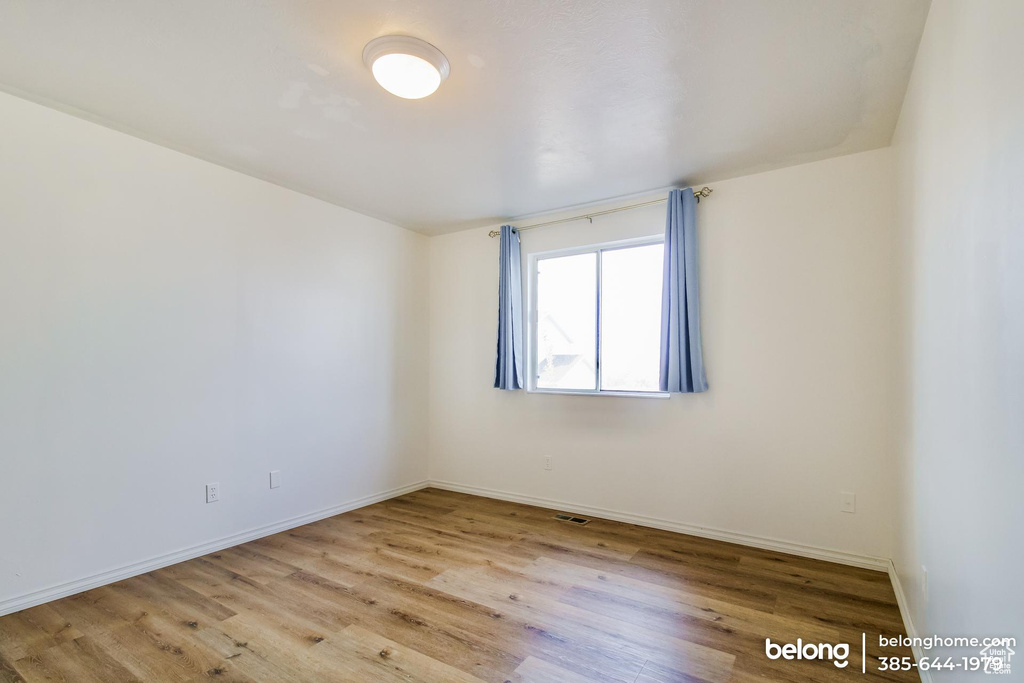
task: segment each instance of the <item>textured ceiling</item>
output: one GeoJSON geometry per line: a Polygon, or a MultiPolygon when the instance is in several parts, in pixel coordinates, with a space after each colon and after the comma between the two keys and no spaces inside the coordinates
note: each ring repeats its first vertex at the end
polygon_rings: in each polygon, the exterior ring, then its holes
{"type": "Polygon", "coordinates": [[[0,0],[0,87],[276,183],[429,234],[492,223],[498,220],[695,181],[720,179],[887,145],[895,126],[928,7],[928,0],[644,0],[132,0],[0,0]],[[371,38],[390,33],[414,34],[438,46],[452,62],[451,76],[434,96],[418,101],[404,101],[381,90],[361,61],[361,49],[371,38]]]}

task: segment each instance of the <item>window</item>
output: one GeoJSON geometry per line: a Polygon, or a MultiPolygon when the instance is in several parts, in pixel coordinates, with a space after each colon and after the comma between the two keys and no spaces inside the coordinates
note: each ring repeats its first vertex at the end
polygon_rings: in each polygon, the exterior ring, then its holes
{"type": "Polygon", "coordinates": [[[663,242],[659,237],[600,245],[573,250],[530,255],[531,306],[529,387],[532,391],[576,393],[658,393],[663,253],[663,242]]]}

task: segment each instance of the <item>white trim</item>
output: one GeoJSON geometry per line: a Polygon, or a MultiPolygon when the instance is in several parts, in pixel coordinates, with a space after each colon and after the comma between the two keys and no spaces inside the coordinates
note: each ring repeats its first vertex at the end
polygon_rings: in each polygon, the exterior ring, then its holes
{"type": "MultiPolygon", "coordinates": [[[[478,487],[431,479],[427,486],[435,488],[547,508],[565,512],[573,512],[606,519],[717,540],[856,567],[886,572],[892,584],[899,611],[908,637],[913,638],[918,636],[904,591],[893,561],[889,559],[851,553],[762,537],[610,510],[596,507],[478,487]]],[[[923,683],[932,683],[931,672],[917,669],[923,683]]],[[[912,647],[915,661],[920,661],[924,654],[920,647],[912,647]]]]}
{"type": "Polygon", "coordinates": [[[580,514],[737,544],[799,556],[884,572],[889,572],[891,560],[763,537],[611,510],[602,508],[473,486],[469,486],[445,481],[431,480],[428,485],[435,488],[580,514]]]}
{"type": "Polygon", "coordinates": [[[541,251],[527,252],[528,256],[535,260],[542,260],[552,258],[557,258],[601,251],[609,251],[664,243],[664,234],[652,234],[648,235],[585,244],[541,251]]]}
{"type": "MultiPolygon", "coordinates": [[[[762,537],[610,510],[602,508],[473,486],[469,486],[446,481],[430,480],[427,486],[435,488],[580,514],[737,544],[878,571],[886,572],[892,584],[899,611],[908,637],[913,638],[918,637],[905,594],[892,559],[862,555],[762,537]]],[[[930,671],[917,669],[923,683],[932,683],[930,671]]],[[[920,647],[912,647],[915,661],[920,661],[924,655],[920,647]]]]}
{"type": "Polygon", "coordinates": [[[586,390],[552,389],[535,389],[526,389],[527,393],[534,394],[574,395],[583,396],[600,396],[623,397],[646,398],[668,398],[672,395],[668,392],[652,391],[648,392],[642,391],[631,391],[609,390],[596,391],[586,390]]]}
{"type": "Polygon", "coordinates": [[[362,497],[351,501],[268,525],[249,530],[90,576],[38,590],[0,602],[0,617],[8,614],[178,563],[333,516],[425,488],[429,485],[426,480],[362,497]]]}
{"type": "MultiPolygon", "coordinates": [[[[903,623],[908,637],[912,638],[919,637],[912,619],[909,605],[895,566],[892,560],[888,561],[888,573],[892,584],[903,623]]],[[[923,683],[931,683],[932,680],[930,670],[923,670],[917,667],[919,675],[923,683]]],[[[925,655],[920,647],[912,646],[912,650],[916,662],[920,662],[925,655]]]]}
{"type": "MultiPolygon", "coordinates": [[[[286,520],[80,579],[12,598],[0,603],[0,616],[5,615],[194,558],[392,498],[429,487],[565,511],[571,511],[602,518],[681,533],[853,566],[887,572],[891,580],[905,628],[909,637],[917,636],[903,589],[892,560],[866,556],[676,522],[589,506],[436,480],[428,480],[396,488],[286,520]]],[[[923,683],[931,683],[930,672],[918,670],[923,683]]],[[[913,648],[915,659],[920,660],[922,653],[919,648],[913,648]]]]}

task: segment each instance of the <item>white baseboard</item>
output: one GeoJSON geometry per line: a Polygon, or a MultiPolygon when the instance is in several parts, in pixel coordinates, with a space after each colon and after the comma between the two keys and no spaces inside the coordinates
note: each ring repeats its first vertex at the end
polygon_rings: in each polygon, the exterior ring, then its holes
{"type": "MultiPolygon", "coordinates": [[[[892,584],[901,616],[908,636],[912,638],[917,636],[903,588],[891,559],[878,558],[733,532],[610,510],[597,507],[577,504],[444,481],[430,480],[430,487],[542,507],[569,513],[576,513],[727,542],[847,565],[886,572],[892,584]]],[[[932,683],[930,672],[919,670],[919,674],[923,683],[932,683]]],[[[924,653],[916,646],[913,650],[916,661],[920,661],[924,653]]]]}
{"type": "Polygon", "coordinates": [[[430,480],[429,487],[558,510],[564,512],[580,513],[596,517],[747,546],[888,573],[891,563],[889,559],[856,554],[786,541],[717,529],[606,509],[602,508],[473,486],[468,486],[446,481],[430,480]]]}
{"type": "Polygon", "coordinates": [[[0,602],[0,616],[5,615],[121,580],[267,536],[425,488],[429,482],[422,481],[375,494],[366,496],[328,508],[291,518],[283,521],[249,530],[97,574],[11,598],[0,602]]]}
{"type": "MultiPolygon", "coordinates": [[[[221,550],[425,488],[430,487],[587,515],[654,528],[848,565],[887,572],[891,580],[907,634],[913,638],[916,634],[901,583],[891,560],[860,555],[777,540],[589,506],[443,481],[423,481],[371,495],[328,508],[236,534],[122,567],[11,598],[0,603],[1,616],[221,550]]],[[[929,672],[921,671],[923,683],[932,683],[929,672]]],[[[920,659],[922,653],[915,648],[915,657],[920,659]]]]}
{"type": "MultiPolygon", "coordinates": [[[[799,544],[791,542],[716,529],[605,509],[597,507],[577,504],[444,481],[430,480],[430,487],[542,507],[569,513],[579,513],[591,516],[738,544],[752,547],[858,567],[886,572],[892,584],[901,616],[908,636],[912,638],[917,636],[906,597],[892,560],[799,544]]],[[[930,672],[919,670],[919,674],[923,683],[932,683],[930,672]]],[[[920,661],[924,653],[916,646],[913,650],[916,661],[920,661]]]]}
{"type": "MultiPolygon", "coordinates": [[[[894,564],[890,559],[888,569],[888,573],[893,587],[904,626],[908,637],[913,638],[918,637],[918,633],[913,622],[908,602],[894,564]]],[[[929,670],[923,670],[918,667],[918,672],[923,683],[931,683],[932,678],[929,670]]],[[[920,662],[925,653],[918,647],[911,647],[916,661],[920,662]]]]}

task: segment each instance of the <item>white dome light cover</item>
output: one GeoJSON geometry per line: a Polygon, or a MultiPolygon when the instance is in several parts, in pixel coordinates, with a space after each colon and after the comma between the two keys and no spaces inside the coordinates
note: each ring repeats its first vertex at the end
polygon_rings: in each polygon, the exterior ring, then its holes
{"type": "Polygon", "coordinates": [[[431,44],[412,36],[389,35],[376,38],[368,43],[363,50],[363,61],[383,88],[394,95],[407,99],[420,99],[433,93],[447,78],[450,72],[450,65],[443,53],[431,44]]]}

